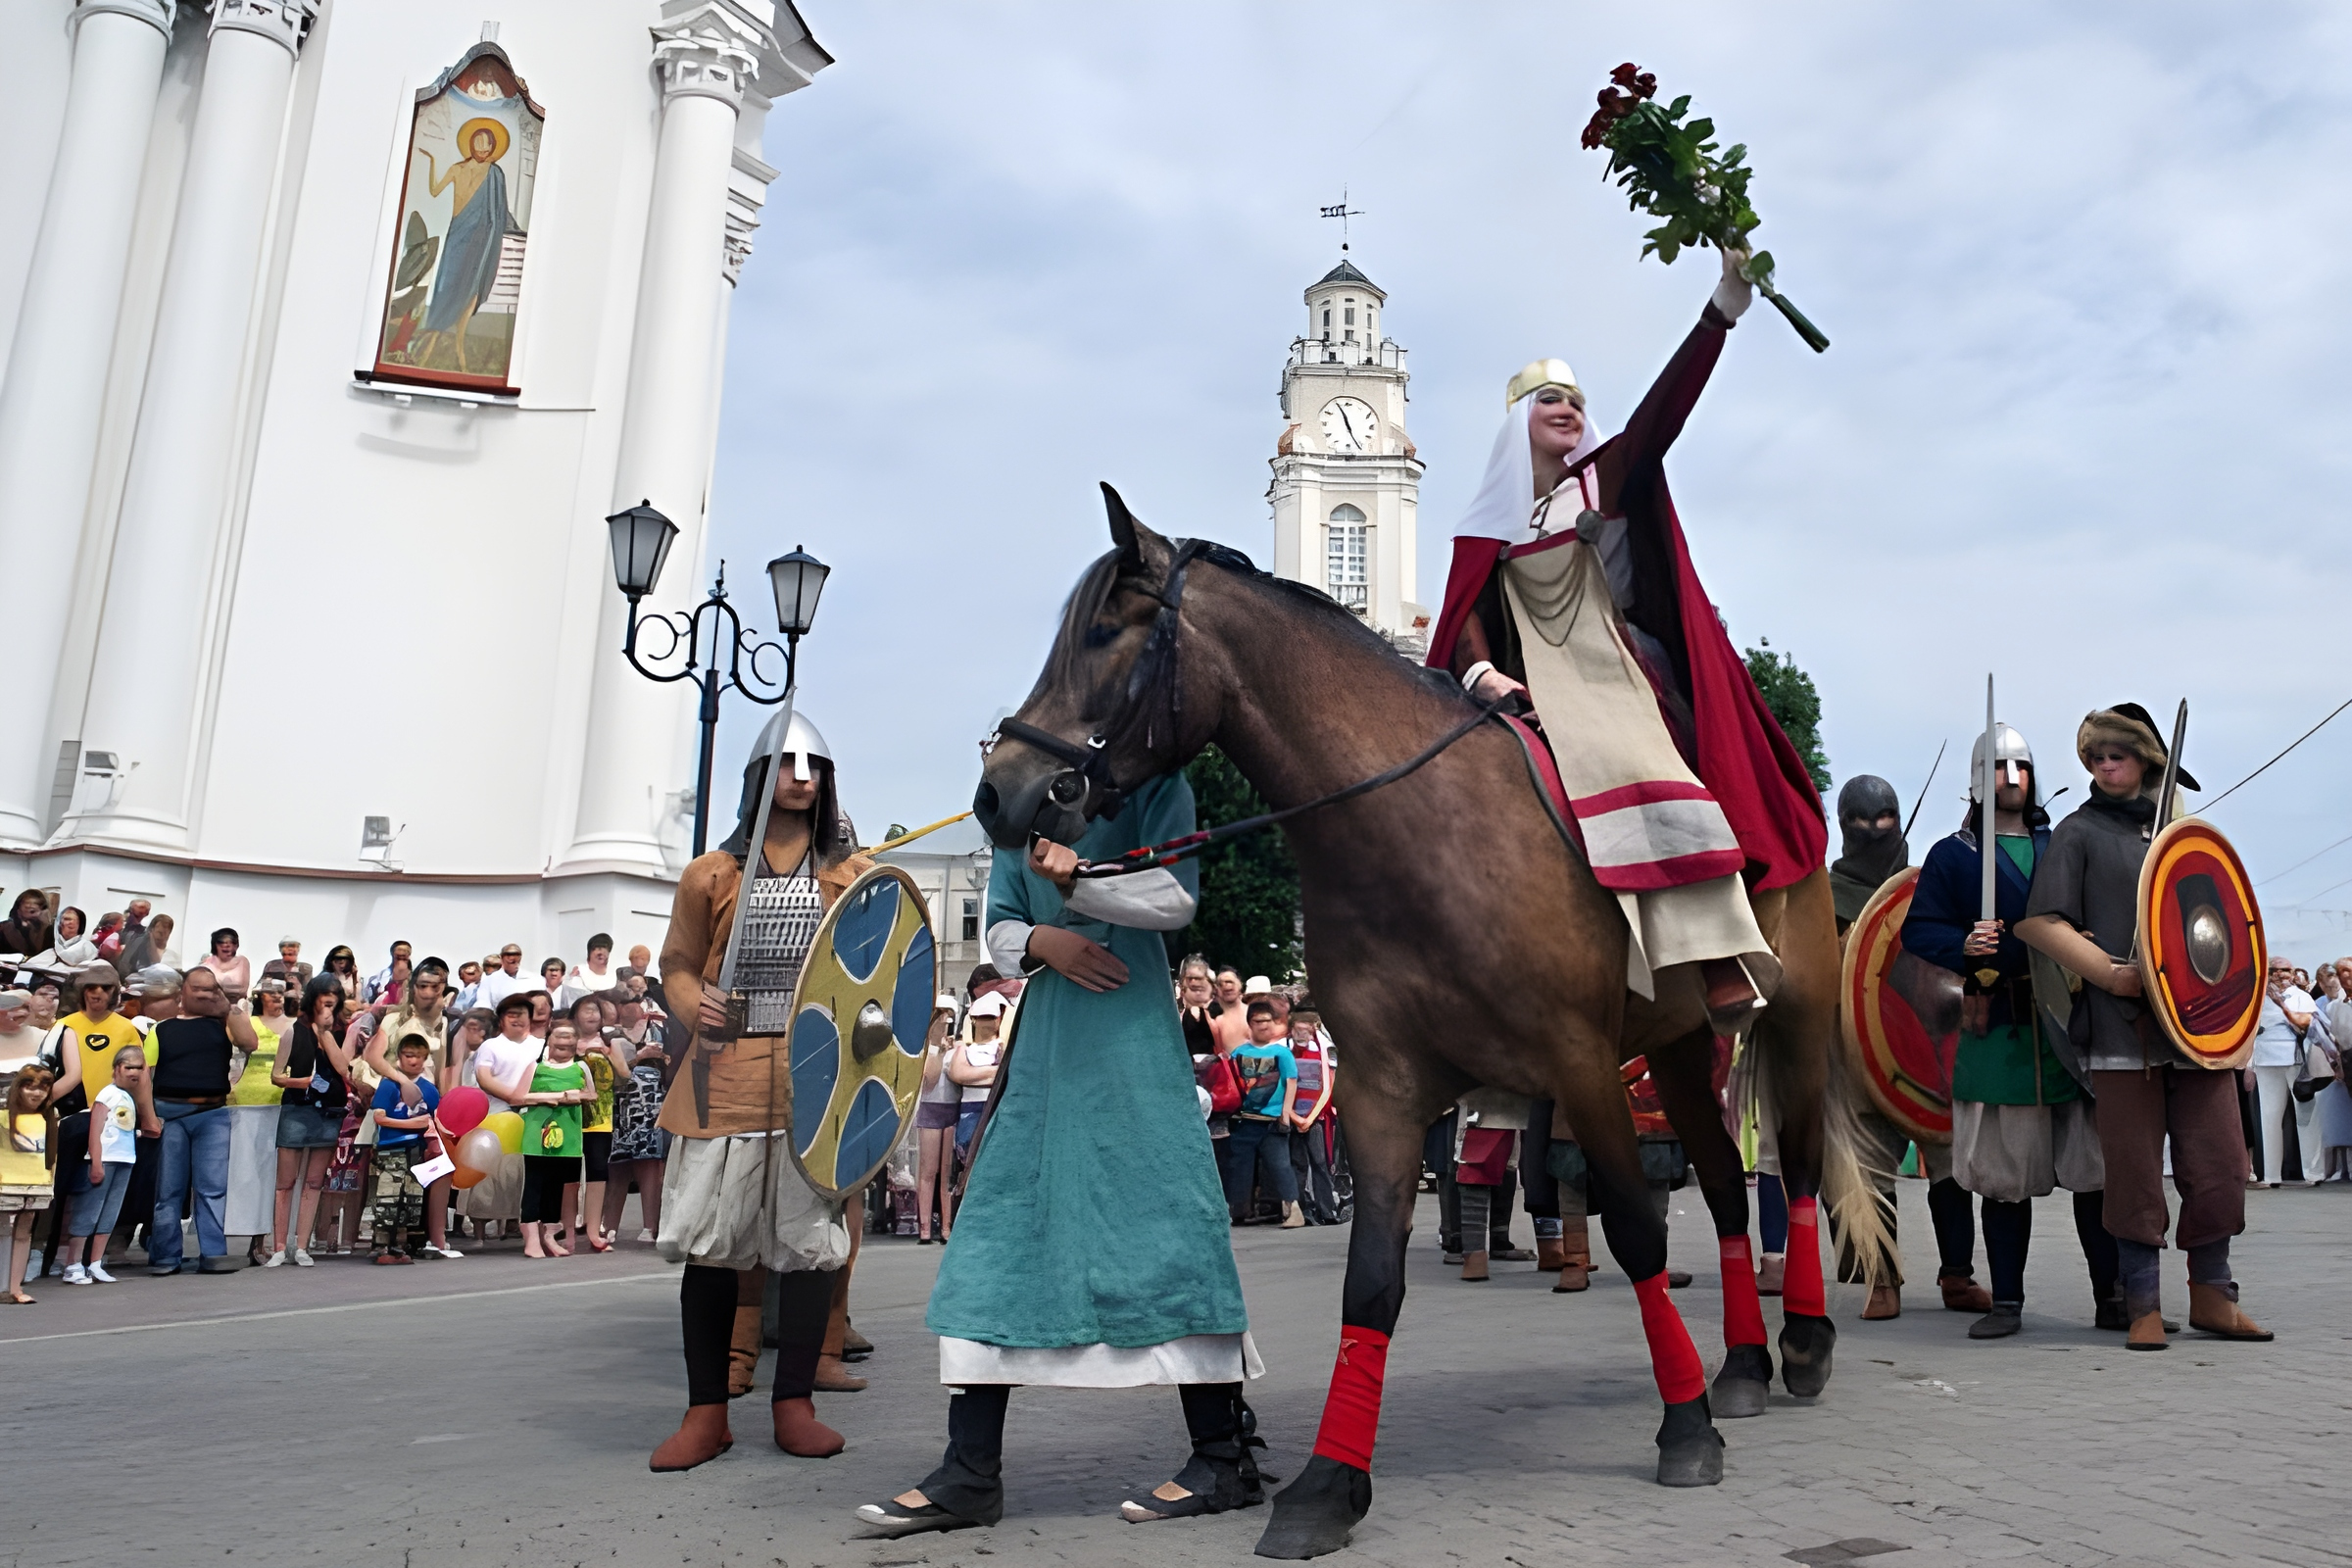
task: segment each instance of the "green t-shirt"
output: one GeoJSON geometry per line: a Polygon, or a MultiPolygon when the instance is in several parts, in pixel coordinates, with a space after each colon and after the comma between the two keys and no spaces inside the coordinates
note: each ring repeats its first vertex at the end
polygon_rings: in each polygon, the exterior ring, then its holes
{"type": "MultiPolygon", "coordinates": [[[[525,1108],[522,1151],[525,1155],[576,1158],[583,1154],[581,1103],[556,1105],[536,1104],[525,1108]]],[[[560,1066],[542,1060],[535,1066],[529,1088],[530,1093],[556,1093],[585,1089],[589,1078],[584,1063],[576,1061],[560,1066]]]]}
{"type": "MultiPolygon", "coordinates": [[[[1952,1098],[1985,1103],[2030,1105],[2062,1103],[2080,1098],[2082,1091],[2043,1037],[2037,1018],[1996,1027],[1985,1036],[1961,1035],[1953,1074],[1952,1098]]],[[[2002,834],[1995,837],[1998,848],[2030,883],[2035,866],[2034,842],[2031,836],[2002,834]]]]}

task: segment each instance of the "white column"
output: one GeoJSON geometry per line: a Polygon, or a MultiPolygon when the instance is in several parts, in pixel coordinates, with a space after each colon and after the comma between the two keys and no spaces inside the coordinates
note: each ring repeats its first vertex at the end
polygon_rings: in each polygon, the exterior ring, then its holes
{"type": "Polygon", "coordinates": [[[70,838],[171,853],[189,850],[190,772],[210,581],[237,430],[237,406],[264,238],[295,59],[315,0],[215,0],[205,71],[170,249],[156,331],[126,479],[100,630],[101,670],[92,687],[81,732],[85,749],[112,750],[131,771],[112,807],[69,821],[70,838]]]}
{"type": "Polygon", "coordinates": [[[9,563],[11,680],[21,734],[0,752],[0,845],[39,841],[61,730],[48,719],[100,425],[110,352],[117,326],[141,177],[174,8],[173,0],[82,0],[73,18],[76,32],[62,131],[0,397],[0,560],[9,563]]]}
{"type": "MultiPolygon", "coordinates": [[[[683,609],[703,598],[700,571],[724,308],[730,270],[749,250],[748,232],[728,233],[729,189],[737,113],[760,63],[749,42],[710,9],[654,29],[663,99],[612,512],[648,500],[679,526],[659,592],[643,602],[645,614],[683,609]]],[[[611,584],[608,556],[574,838],[559,870],[621,869],[665,876],[656,818],[669,780],[649,773],[649,758],[666,767],[679,709],[695,690],[690,683],[658,684],[637,673],[622,657],[627,606],[611,584]]],[[[763,577],[739,573],[748,590],[739,603],[747,617],[769,613],[763,577]]],[[[594,529],[604,550],[601,520],[582,520],[594,529]]]]}

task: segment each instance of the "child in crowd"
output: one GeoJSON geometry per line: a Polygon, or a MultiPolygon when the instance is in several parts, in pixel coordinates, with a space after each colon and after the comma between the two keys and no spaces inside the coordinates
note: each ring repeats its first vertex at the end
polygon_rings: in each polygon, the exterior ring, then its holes
{"type": "Polygon", "coordinates": [[[1339,1205],[1332,1173],[1332,1102],[1337,1068],[1322,1029],[1319,1012],[1310,1000],[1301,998],[1289,1012],[1290,1047],[1298,1073],[1292,1089],[1289,1121],[1294,1130],[1293,1166],[1299,1185],[1301,1205],[1310,1223],[1325,1225],[1339,1223],[1339,1205]]]}
{"type": "Polygon", "coordinates": [[[371,1162],[376,1264],[406,1264],[414,1261],[409,1250],[409,1234],[424,1224],[424,1191],[412,1172],[427,1132],[432,1130],[441,1093],[424,1071],[432,1053],[431,1042],[421,1032],[404,1035],[396,1046],[395,1060],[401,1074],[414,1082],[422,1102],[414,1108],[404,1105],[401,1083],[388,1076],[378,1084],[372,1105],[372,1118],[379,1130],[371,1162]]]}
{"type": "Polygon", "coordinates": [[[561,1206],[566,1183],[578,1181],[584,1145],[581,1105],[594,1098],[586,1069],[577,1058],[577,1030],[566,1017],[550,1022],[544,1058],[534,1066],[527,1091],[514,1102],[524,1117],[523,1147],[524,1172],[520,1216],[526,1257],[570,1256],[570,1250],[547,1234],[564,1219],[561,1206]]]}
{"type": "Polygon", "coordinates": [[[70,1286],[115,1283],[102,1262],[135,1165],[139,1095],[143,1092],[147,1065],[144,1049],[135,1043],[121,1046],[112,1056],[113,1081],[92,1097],[86,1172],[78,1166],[68,1183],[64,1283],[70,1286]]]}
{"type": "Polygon", "coordinates": [[[1292,1160],[1293,1092],[1298,1076],[1298,1063],[1288,1044],[1288,1025],[1271,1002],[1261,997],[1246,1006],[1250,1038],[1229,1053],[1228,1059],[1239,1079],[1243,1098],[1223,1152],[1225,1191],[1233,1224],[1250,1222],[1253,1189],[1261,1180],[1267,1192],[1282,1203],[1284,1229],[1304,1226],[1292,1160]]]}
{"type": "Polygon", "coordinates": [[[5,1299],[14,1304],[29,1304],[35,1299],[22,1290],[24,1259],[30,1253],[35,1218],[49,1207],[52,1196],[56,1115],[50,1103],[55,1074],[48,1066],[37,1060],[20,1067],[9,1082],[4,1102],[0,1102],[0,1215],[6,1215],[10,1230],[5,1280],[5,1299]]]}
{"type": "Polygon", "coordinates": [[[948,1078],[962,1090],[954,1144],[959,1158],[969,1159],[972,1141],[978,1128],[997,1074],[1003,1046],[999,1036],[1003,1016],[1010,1004],[1001,993],[989,993],[973,1000],[966,1016],[971,1039],[951,1052],[946,1069],[948,1078]]]}

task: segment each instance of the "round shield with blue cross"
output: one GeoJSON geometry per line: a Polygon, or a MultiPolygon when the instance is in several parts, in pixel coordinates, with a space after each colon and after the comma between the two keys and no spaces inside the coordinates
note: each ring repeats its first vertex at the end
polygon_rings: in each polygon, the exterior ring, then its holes
{"type": "Polygon", "coordinates": [[[937,952],[924,900],[906,871],[885,864],[860,875],[826,913],[815,933],[794,995],[789,1035],[791,1094],[790,1148],[806,1181],[819,1195],[838,1201],[866,1184],[894,1151],[919,1097],[926,1038],[938,990],[937,952]]]}

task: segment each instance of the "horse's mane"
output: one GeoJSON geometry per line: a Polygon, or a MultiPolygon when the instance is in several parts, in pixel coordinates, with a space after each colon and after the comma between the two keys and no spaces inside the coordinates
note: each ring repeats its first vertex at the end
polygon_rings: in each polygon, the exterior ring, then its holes
{"type": "MultiPolygon", "coordinates": [[[[1352,639],[1365,650],[1394,658],[1421,681],[1459,695],[1452,677],[1412,662],[1367,625],[1362,618],[1321,589],[1260,568],[1246,553],[1221,543],[1203,542],[1194,551],[1193,564],[1213,565],[1262,593],[1303,609],[1329,625],[1343,639],[1352,639]]],[[[1124,584],[1157,596],[1160,585],[1121,576],[1121,553],[1114,549],[1092,561],[1071,591],[1039,684],[1082,683],[1088,678],[1078,661],[1096,645],[1092,631],[1096,619],[1114,592],[1124,584]]],[[[1150,682],[1159,671],[1140,667],[1132,673],[1142,682],[1150,682]]],[[[1172,547],[1181,549],[1188,541],[1172,540],[1172,547]]]]}

